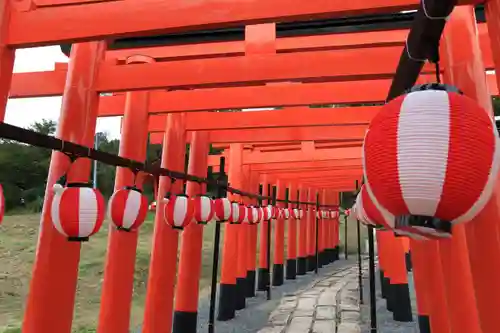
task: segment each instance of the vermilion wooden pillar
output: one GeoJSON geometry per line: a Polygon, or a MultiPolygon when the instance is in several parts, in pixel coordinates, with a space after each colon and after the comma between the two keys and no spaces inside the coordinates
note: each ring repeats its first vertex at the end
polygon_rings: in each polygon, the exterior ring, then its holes
{"type": "MultiPolygon", "coordinates": [[[[306,213],[307,219],[306,219],[308,227],[307,230],[307,244],[308,260],[307,271],[314,271],[316,267],[315,246],[316,248],[316,212],[314,206],[308,206],[306,213]]],[[[308,193],[307,202],[316,202],[316,198],[317,190],[314,188],[309,188],[308,193]]]]}
{"type": "Polygon", "coordinates": [[[496,76],[497,86],[500,87],[500,26],[500,0],[489,0],[485,2],[485,6],[486,22],[488,29],[488,35],[490,39],[490,42],[495,69],[496,76]]]}
{"type": "MultiPolygon", "coordinates": [[[[247,274],[246,278],[247,280],[246,297],[255,297],[256,269],[257,243],[259,223],[248,225],[249,233],[249,249],[247,253],[247,274]]],[[[259,176],[257,172],[253,171],[254,172],[250,172],[250,176],[248,180],[248,185],[247,190],[251,193],[259,193],[259,176]]],[[[249,199],[249,203],[253,206],[258,207],[257,199],[249,199]]]]}
{"type": "Polygon", "coordinates": [[[434,297],[444,297],[443,294],[434,295],[430,293],[429,284],[435,283],[432,274],[428,267],[428,261],[433,259],[425,257],[425,251],[426,243],[423,241],[410,240],[410,245],[412,254],[413,272],[413,277],[417,300],[418,324],[420,333],[431,333],[430,316],[430,303],[434,297]]]}
{"type": "MultiPolygon", "coordinates": [[[[172,183],[169,177],[160,177],[157,201],[157,206],[150,264],[145,304],[143,333],[170,332],[172,328],[172,321],[174,293],[177,271],[178,231],[167,225],[164,219],[164,205],[161,201],[169,191],[173,194],[181,193],[183,189],[182,181],[176,181],[172,183]]],[[[180,172],[184,170],[186,140],[185,127],[185,113],[173,113],[168,114],[163,144],[161,167],[180,172]]]]}
{"type": "MultiPolygon", "coordinates": [[[[287,258],[286,263],[286,279],[290,279],[292,280],[296,279],[297,271],[297,221],[292,215],[288,220],[287,258]]],[[[297,193],[297,188],[295,183],[289,183],[289,202],[288,207],[291,212],[296,206],[295,202],[298,200],[297,193]]]]}
{"type": "MultiPolygon", "coordinates": [[[[325,263],[324,257],[325,243],[325,239],[324,237],[325,233],[325,229],[326,219],[324,218],[320,215],[320,217],[318,223],[318,264],[320,269],[325,263]]],[[[319,192],[319,199],[320,205],[321,205],[325,204],[326,200],[326,190],[322,188],[319,192]]],[[[324,207],[320,207],[321,212],[327,209],[324,207]]]]}
{"type": "MultiPolygon", "coordinates": [[[[232,319],[235,315],[237,294],[236,283],[236,274],[237,262],[242,259],[238,257],[238,242],[239,226],[234,224],[226,224],[223,247],[219,297],[218,315],[217,319],[221,321],[226,321],[232,319]]],[[[228,180],[231,186],[236,188],[240,188],[242,184],[242,170],[243,144],[230,144],[228,180]]],[[[229,193],[228,196],[230,200],[238,201],[240,196],[229,193]]]]}
{"type": "MultiPolygon", "coordinates": [[[[266,291],[270,278],[268,266],[267,250],[268,238],[268,225],[269,221],[263,221],[260,226],[259,239],[259,247],[258,276],[258,282],[257,291],[266,291]]],[[[268,196],[272,195],[268,192],[268,178],[265,174],[261,177],[262,189],[262,196],[268,196]]],[[[263,204],[267,205],[272,203],[270,202],[265,202],[264,200],[263,204]]]]}
{"type": "MultiPolygon", "coordinates": [[[[199,282],[201,278],[202,253],[203,243],[203,225],[196,223],[192,223],[182,231],[182,238],[175,296],[175,308],[172,333],[196,333],[197,329],[197,318],[199,287],[199,282]]],[[[196,176],[203,177],[207,176],[209,144],[209,132],[205,131],[197,131],[192,134],[189,156],[188,173],[196,176]]],[[[188,182],[187,187],[187,196],[192,197],[206,193],[206,185],[193,182],[188,182]]]]}
{"type": "Polygon", "coordinates": [[[13,70],[15,55],[15,51],[4,44],[8,33],[10,12],[10,1],[2,1],[0,4],[0,121],[3,122],[5,116],[6,106],[9,94],[13,70]]]}
{"type": "MultiPolygon", "coordinates": [[[[275,220],[274,233],[274,258],[273,262],[272,283],[273,286],[281,286],[284,282],[284,256],[285,226],[285,222],[284,218],[279,218],[275,220]]],[[[284,181],[278,180],[276,185],[277,187],[277,199],[284,199],[286,192],[286,185],[284,181]]],[[[279,202],[276,206],[283,208],[285,207],[285,203],[279,202]]]]}
{"type": "MultiPolygon", "coordinates": [[[[53,184],[68,171],[70,164],[68,157],[59,152],[53,152],[48,177],[45,198],[33,271],[22,330],[27,333],[61,333],[70,332],[72,322],[78,273],[78,265],[80,257],[80,242],[70,242],[53,227],[50,216],[50,205],[53,194],[53,184]]],[[[105,51],[105,44],[100,42],[74,44],[71,53],[68,71],[56,137],[65,140],[91,147],[93,143],[98,109],[99,93],[94,89],[95,78],[105,51]]],[[[78,159],[70,168],[67,181],[87,183],[91,165],[89,159],[78,159]]]]}
{"type": "MultiPolygon", "coordinates": [[[[307,206],[303,205],[299,205],[303,212],[303,216],[302,219],[298,220],[298,232],[299,236],[298,245],[297,271],[297,275],[305,275],[307,271],[307,206]]],[[[305,188],[301,185],[298,186],[299,192],[299,202],[307,202],[307,188],[305,188]]]]}
{"type": "Polygon", "coordinates": [[[391,263],[390,275],[392,303],[393,319],[402,322],[412,322],[412,312],[409,288],[408,283],[408,279],[405,261],[405,251],[401,239],[388,231],[384,236],[384,241],[387,245],[387,255],[391,263]]]}
{"type": "MultiPolygon", "coordinates": [[[[454,265],[449,267],[453,272],[444,271],[446,284],[447,296],[450,313],[450,320],[452,332],[464,331],[473,332],[493,332],[500,327],[500,317],[492,308],[500,308],[500,291],[497,287],[500,276],[500,245],[498,221],[500,217],[500,208],[498,204],[498,191],[500,184],[497,184],[493,197],[480,214],[473,220],[464,225],[453,226],[453,237],[451,241],[441,241],[442,254],[447,256],[442,258],[443,268],[446,268],[445,261],[454,265]],[[447,282],[453,273],[453,283],[447,282]],[[452,247],[443,252],[443,246],[452,247]],[[464,312],[468,312],[469,316],[463,316],[464,312]],[[488,260],[484,259],[487,252],[488,260]],[[458,287],[461,291],[458,295],[458,287]]],[[[492,115],[491,99],[486,83],[485,71],[478,39],[476,21],[473,6],[460,6],[454,10],[446,27],[441,45],[441,58],[444,64],[444,77],[445,81],[458,87],[468,96],[474,99],[492,115]]]]}
{"type": "MultiPolygon", "coordinates": [[[[110,332],[125,333],[129,332],[130,314],[133,290],[135,261],[138,236],[138,232],[126,232],[117,230],[111,223],[109,228],[107,253],[102,287],[98,329],[100,333],[110,332]]],[[[148,134],[148,120],[149,92],[145,91],[126,92],[125,110],[122,123],[119,156],[139,161],[144,161],[146,157],[148,134]]],[[[118,167],[116,172],[115,191],[135,184],[134,174],[130,169],[118,167]]],[[[141,57],[137,58],[131,57],[128,64],[148,62],[151,58],[141,57]]],[[[139,188],[143,184],[137,184],[139,188]]]]}
{"type": "MultiPolygon", "coordinates": [[[[238,259],[236,267],[236,300],[235,302],[236,310],[243,310],[246,306],[247,272],[247,268],[249,245],[249,223],[244,223],[237,225],[238,231],[238,242],[237,253],[238,259]]],[[[245,190],[249,171],[249,165],[243,165],[241,169],[241,182],[239,187],[245,190]]],[[[240,198],[240,203],[248,207],[249,200],[245,197],[240,198]]]]}

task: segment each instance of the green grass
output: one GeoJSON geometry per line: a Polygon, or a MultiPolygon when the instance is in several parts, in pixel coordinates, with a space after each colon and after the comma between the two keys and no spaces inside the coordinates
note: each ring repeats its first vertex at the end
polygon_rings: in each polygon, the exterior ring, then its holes
{"type": "MultiPolygon", "coordinates": [[[[7,216],[0,228],[0,333],[18,333],[24,311],[25,301],[27,295],[38,235],[39,215],[25,215],[7,216]]],[[[83,243],[82,248],[73,325],[73,333],[94,333],[99,310],[101,286],[107,243],[107,225],[105,225],[98,234],[94,235],[88,243],[83,243]]],[[[142,321],[145,296],[153,231],[153,216],[150,216],[140,230],[137,251],[131,319],[131,328],[138,327],[142,321]]],[[[212,272],[212,261],[214,229],[214,224],[210,224],[204,228],[204,238],[202,256],[202,272],[200,282],[200,295],[207,295],[212,272]]],[[[356,224],[352,223],[349,228],[349,248],[355,245],[355,238],[353,233],[356,224]]],[[[343,224],[340,231],[343,238],[343,224]]]]}
{"type": "MultiPolygon", "coordinates": [[[[0,228],[0,333],[13,333],[20,332],[19,328],[22,320],[24,304],[27,295],[38,234],[39,215],[25,215],[7,216],[0,228]]],[[[107,226],[103,226],[100,232],[92,237],[89,242],[82,245],[78,284],[74,316],[73,332],[80,333],[88,333],[95,332],[95,326],[98,316],[102,279],[107,243],[107,226]]],[[[131,321],[131,327],[136,327],[142,322],[144,300],[145,296],[153,231],[153,216],[150,216],[140,230],[137,250],[134,288],[131,321]]],[[[202,259],[202,274],[200,284],[201,293],[205,294],[210,283],[212,262],[212,248],[214,232],[214,225],[207,225],[204,230],[204,239],[202,259]]]]}

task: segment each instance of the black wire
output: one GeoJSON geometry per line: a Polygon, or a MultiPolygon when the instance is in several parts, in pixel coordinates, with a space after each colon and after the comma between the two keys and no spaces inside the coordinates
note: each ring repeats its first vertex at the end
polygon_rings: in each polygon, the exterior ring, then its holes
{"type": "MultiPolygon", "coordinates": [[[[208,184],[215,187],[224,189],[228,192],[242,196],[252,198],[263,200],[271,200],[272,196],[264,196],[240,190],[229,186],[224,180],[216,179],[209,179],[167,169],[153,167],[151,163],[144,163],[122,157],[92,148],[66,141],[57,138],[5,123],[0,123],[0,138],[11,140],[31,145],[37,147],[49,149],[60,152],[68,156],[73,161],[79,158],[86,158],[98,161],[108,165],[128,168],[134,172],[142,171],[155,176],[165,176],[174,179],[208,184]]],[[[298,202],[298,204],[309,205],[316,205],[316,202],[298,202]]],[[[338,205],[320,205],[320,207],[338,208],[338,205]]],[[[279,202],[289,202],[285,199],[275,199],[279,202]]]]}

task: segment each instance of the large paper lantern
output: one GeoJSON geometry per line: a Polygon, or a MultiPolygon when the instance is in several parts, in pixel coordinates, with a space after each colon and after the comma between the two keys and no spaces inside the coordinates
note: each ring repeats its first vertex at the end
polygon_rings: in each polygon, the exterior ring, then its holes
{"type": "Polygon", "coordinates": [[[194,217],[195,208],[194,201],[185,195],[174,195],[169,198],[168,203],[164,207],[164,218],[165,222],[173,228],[181,230],[188,226],[192,221],[194,217]]]}
{"type": "Polygon", "coordinates": [[[115,191],[113,195],[110,198],[108,204],[108,215],[111,220],[118,230],[129,231],[137,230],[145,221],[148,210],[148,206],[147,197],[142,194],[142,191],[135,187],[128,187],[115,191]]]}
{"type": "Polygon", "coordinates": [[[2,223],[5,211],[5,199],[2,185],[0,185],[0,224],[2,223]]]}
{"type": "Polygon", "coordinates": [[[105,214],[105,203],[102,194],[96,189],[94,189],[87,184],[77,183],[69,183],[66,187],[56,184],[53,186],[54,194],[51,204],[50,216],[55,229],[71,241],[86,241],[101,228],[105,214]]]}
{"type": "Polygon", "coordinates": [[[200,195],[193,199],[194,203],[194,219],[200,224],[206,224],[213,219],[214,215],[214,203],[210,197],[204,195],[200,195]]]}
{"type": "Polygon", "coordinates": [[[214,200],[214,215],[215,219],[219,222],[224,222],[230,220],[231,216],[232,209],[232,205],[229,199],[227,198],[219,198],[214,200]]]}
{"type": "Polygon", "coordinates": [[[365,137],[363,149],[363,164],[368,192],[374,204],[384,208],[395,217],[415,216],[419,218],[409,220],[409,224],[420,225],[424,224],[428,228],[440,229],[432,218],[438,218],[442,223],[454,224],[470,221],[479,213],[491,197],[499,167],[499,139],[495,125],[490,115],[473,100],[443,85],[418,86],[411,93],[399,97],[384,105],[371,123],[365,137]]]}

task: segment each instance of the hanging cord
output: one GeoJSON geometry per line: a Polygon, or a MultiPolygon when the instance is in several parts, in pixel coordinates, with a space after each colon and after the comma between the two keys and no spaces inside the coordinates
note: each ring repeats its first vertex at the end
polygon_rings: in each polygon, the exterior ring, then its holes
{"type": "Polygon", "coordinates": [[[432,20],[448,20],[449,16],[443,17],[436,17],[429,15],[425,4],[425,0],[422,0],[422,7],[424,14],[425,15],[427,19],[432,20]]]}

